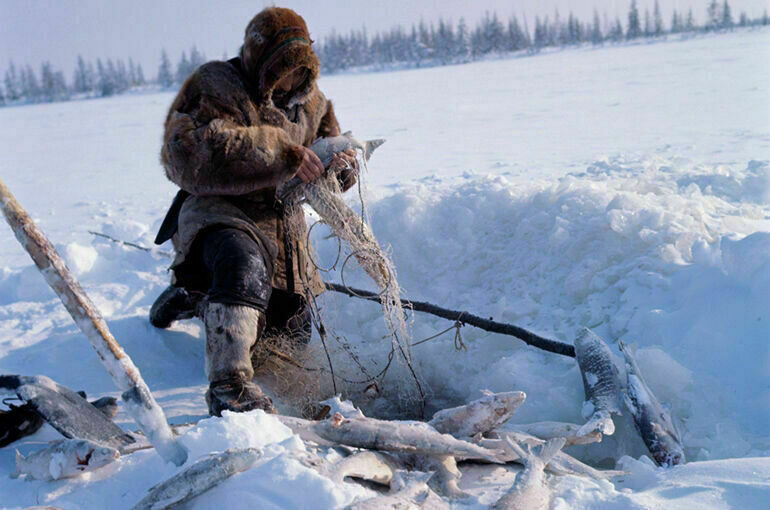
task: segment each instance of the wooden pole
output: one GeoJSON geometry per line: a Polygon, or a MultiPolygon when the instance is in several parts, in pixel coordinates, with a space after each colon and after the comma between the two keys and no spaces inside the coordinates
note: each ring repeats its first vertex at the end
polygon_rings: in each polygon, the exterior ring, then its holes
{"type": "MultiPolygon", "coordinates": [[[[575,357],[575,351],[573,345],[545,338],[520,327],[511,324],[498,322],[475,315],[468,312],[451,310],[426,302],[401,300],[402,306],[416,311],[428,313],[446,319],[459,322],[492,332],[515,337],[534,347],[569,357],[575,357]]],[[[324,282],[327,289],[353,297],[380,302],[380,295],[367,291],[329,282],[324,282]]],[[[91,234],[105,238],[113,242],[128,246],[145,251],[152,252],[150,248],[122,241],[102,233],[89,231],[91,234]]],[[[167,255],[164,251],[162,254],[167,255]]]]}
{"type": "Polygon", "coordinates": [[[128,411],[164,460],[181,466],[187,459],[187,450],[175,439],[162,410],[153,397],[136,366],[111,334],[106,323],[98,310],[77,281],[51,243],[18,202],[0,179],[0,203],[5,217],[16,237],[31,257],[48,283],[58,296],[78,326],[91,343],[103,365],[109,373],[118,388],[123,392],[122,397],[128,411]]]}
{"type": "MultiPolygon", "coordinates": [[[[402,306],[413,310],[432,314],[442,318],[459,322],[492,332],[516,337],[529,345],[554,353],[575,358],[575,349],[572,345],[542,337],[523,328],[510,324],[497,322],[463,311],[450,310],[426,302],[402,300],[402,306]]],[[[363,299],[379,301],[380,297],[374,293],[334,283],[325,282],[326,287],[330,290],[363,299]]]]}

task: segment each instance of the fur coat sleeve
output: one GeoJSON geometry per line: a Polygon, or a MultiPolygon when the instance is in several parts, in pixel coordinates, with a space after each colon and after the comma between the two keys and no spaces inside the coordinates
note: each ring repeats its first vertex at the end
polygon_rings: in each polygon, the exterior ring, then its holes
{"type": "Polygon", "coordinates": [[[237,74],[225,62],[212,62],[201,67],[187,79],[172,105],[165,123],[164,141],[161,157],[167,177],[185,191],[198,196],[217,195],[242,195],[264,188],[276,186],[294,173],[302,160],[302,150],[291,139],[288,133],[279,127],[260,121],[254,106],[237,74]]]}

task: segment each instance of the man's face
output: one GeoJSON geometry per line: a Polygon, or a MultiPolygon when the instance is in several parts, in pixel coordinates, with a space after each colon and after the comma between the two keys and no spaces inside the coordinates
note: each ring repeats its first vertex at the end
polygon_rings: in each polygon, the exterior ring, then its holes
{"type": "Polygon", "coordinates": [[[287,98],[292,91],[300,87],[306,79],[307,70],[303,68],[298,68],[291,73],[287,74],[276,83],[273,94],[274,101],[282,101],[287,98]]]}

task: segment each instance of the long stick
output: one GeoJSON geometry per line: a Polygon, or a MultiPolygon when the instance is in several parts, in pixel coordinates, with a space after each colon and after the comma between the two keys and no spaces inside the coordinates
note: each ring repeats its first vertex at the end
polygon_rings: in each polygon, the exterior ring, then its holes
{"type": "Polygon", "coordinates": [[[178,466],[186,461],[188,451],[174,437],[162,410],[155,400],[137,368],[112,335],[100,313],[79,284],[51,243],[18,202],[0,179],[0,204],[6,219],[16,237],[32,258],[50,286],[56,293],[78,326],[88,339],[118,388],[123,392],[122,397],[130,414],[162,457],[178,466]]]}
{"type": "MultiPolygon", "coordinates": [[[[447,309],[426,302],[401,300],[402,306],[411,308],[416,311],[428,313],[450,320],[457,321],[488,331],[515,337],[532,346],[554,353],[575,358],[574,346],[561,342],[542,337],[523,328],[510,324],[497,322],[466,312],[447,309]]],[[[327,289],[354,297],[368,300],[379,301],[381,296],[371,292],[329,282],[324,282],[327,289]]],[[[88,231],[92,234],[106,238],[113,242],[150,252],[150,248],[119,240],[101,233],[88,231]]]]}
{"type": "MultiPolygon", "coordinates": [[[[427,313],[450,320],[456,321],[492,332],[516,337],[529,345],[554,353],[575,358],[575,351],[572,345],[542,337],[523,328],[510,324],[498,322],[480,317],[469,312],[450,310],[426,302],[402,300],[402,305],[406,308],[410,307],[414,310],[427,313]]],[[[334,283],[325,282],[326,287],[330,290],[351,296],[369,300],[379,300],[379,296],[374,293],[334,283]]]]}

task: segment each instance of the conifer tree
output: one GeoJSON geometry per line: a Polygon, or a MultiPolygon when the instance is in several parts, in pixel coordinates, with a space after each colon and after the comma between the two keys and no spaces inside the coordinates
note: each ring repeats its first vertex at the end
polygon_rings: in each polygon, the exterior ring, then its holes
{"type": "Polygon", "coordinates": [[[70,91],[67,86],[66,81],[64,75],[62,71],[55,71],[54,76],[54,89],[56,92],[56,100],[61,101],[67,101],[70,97],[70,91]]]}
{"type": "Polygon", "coordinates": [[[722,11],[721,27],[725,29],[732,29],[734,24],[729,4],[727,0],[724,0],[722,11]]]}
{"type": "Polygon", "coordinates": [[[641,27],[638,9],[636,4],[636,0],[632,0],[628,15],[628,26],[626,36],[627,39],[632,40],[637,38],[641,36],[641,27]]]}
{"type": "Polygon", "coordinates": [[[503,24],[500,22],[496,12],[488,20],[485,32],[485,36],[488,42],[489,51],[500,52],[505,50],[505,32],[503,24]]]}
{"type": "Polygon", "coordinates": [[[135,71],[136,86],[144,86],[146,83],[141,63],[137,63],[135,71]]]}
{"type": "Polygon", "coordinates": [[[137,84],[136,66],[132,58],[129,56],[128,63],[128,82],[130,87],[135,87],[137,84]]]}
{"type": "Polygon", "coordinates": [[[20,79],[13,61],[11,61],[8,68],[5,73],[4,81],[7,101],[11,102],[19,100],[22,96],[21,84],[20,79]]]}
{"type": "Polygon", "coordinates": [[[164,88],[168,88],[172,86],[174,81],[172,74],[171,68],[171,64],[165,49],[163,49],[161,55],[161,63],[159,68],[157,82],[164,88]]]}
{"type": "Polygon", "coordinates": [[[24,98],[30,102],[36,102],[40,100],[41,94],[41,90],[36,76],[32,68],[28,65],[22,70],[21,77],[22,89],[24,98]]]}
{"type": "Polygon", "coordinates": [[[538,50],[546,46],[547,46],[547,17],[545,23],[541,22],[539,16],[536,16],[535,21],[534,44],[535,50],[538,50]]]}
{"type": "Polygon", "coordinates": [[[722,13],[717,0],[711,0],[708,7],[707,11],[708,21],[706,25],[706,30],[717,30],[721,25],[722,17],[722,13]]]}
{"type": "Polygon", "coordinates": [[[614,42],[618,42],[622,41],[624,36],[622,22],[621,24],[620,18],[616,17],[615,23],[611,29],[609,35],[609,39],[614,42]]]}
{"type": "Polygon", "coordinates": [[[40,82],[41,86],[41,92],[40,97],[42,101],[48,102],[52,102],[57,96],[53,70],[51,66],[50,62],[46,61],[41,64],[41,78],[40,82]]]}
{"type": "Polygon", "coordinates": [[[82,56],[78,54],[78,57],[75,71],[73,74],[73,89],[75,93],[85,93],[91,91],[93,87],[92,83],[92,79],[89,73],[89,70],[82,56]]]}
{"type": "Polygon", "coordinates": [[[663,36],[664,32],[663,20],[658,0],[655,0],[653,18],[654,16],[654,35],[657,37],[663,36]]]}
{"type": "Polygon", "coordinates": [[[695,24],[693,12],[691,8],[688,11],[688,15],[686,20],[684,29],[688,32],[691,32],[695,30],[695,24]]]}
{"type": "Polygon", "coordinates": [[[470,40],[467,26],[464,17],[461,17],[458,23],[457,31],[455,39],[455,47],[453,53],[463,61],[466,61],[470,55],[470,40]]]}
{"type": "Polygon", "coordinates": [[[644,32],[643,32],[645,37],[651,37],[653,34],[653,30],[652,21],[649,10],[647,8],[645,11],[644,28],[644,32]]]}
{"type": "Polygon", "coordinates": [[[190,73],[206,62],[206,56],[200,52],[194,44],[190,51],[190,60],[189,64],[190,68],[190,73]]]}
{"type": "Polygon", "coordinates": [[[435,41],[436,55],[442,63],[448,63],[454,55],[455,37],[454,31],[451,22],[446,22],[440,17],[438,28],[435,35],[435,41]]]}
{"type": "Polygon", "coordinates": [[[507,34],[508,46],[509,51],[516,51],[528,48],[528,44],[526,35],[522,29],[516,17],[512,16],[508,24],[507,34]]]}
{"type": "Polygon", "coordinates": [[[92,62],[90,60],[86,65],[86,87],[87,91],[92,92],[96,91],[97,83],[97,76],[92,62]]]}
{"type": "Polygon", "coordinates": [[[190,63],[188,59],[185,51],[183,51],[179,62],[177,65],[176,78],[176,82],[180,84],[189,76],[190,72],[190,63]]]}
{"type": "Polygon", "coordinates": [[[99,94],[103,97],[111,96],[116,93],[116,81],[115,83],[116,73],[115,66],[112,60],[108,59],[106,66],[102,63],[101,59],[97,59],[97,65],[98,83],[97,87],[99,94]]]}
{"type": "Polygon", "coordinates": [[[131,83],[128,71],[122,59],[118,59],[115,65],[113,79],[115,83],[116,93],[121,93],[127,90],[131,87],[131,83]]]}
{"type": "Polygon", "coordinates": [[[682,23],[678,12],[674,9],[672,16],[670,32],[674,34],[678,33],[682,31],[682,23]]]}
{"type": "Polygon", "coordinates": [[[591,30],[591,41],[593,45],[597,45],[602,44],[603,38],[598,11],[594,10],[593,22],[591,30]]]}

